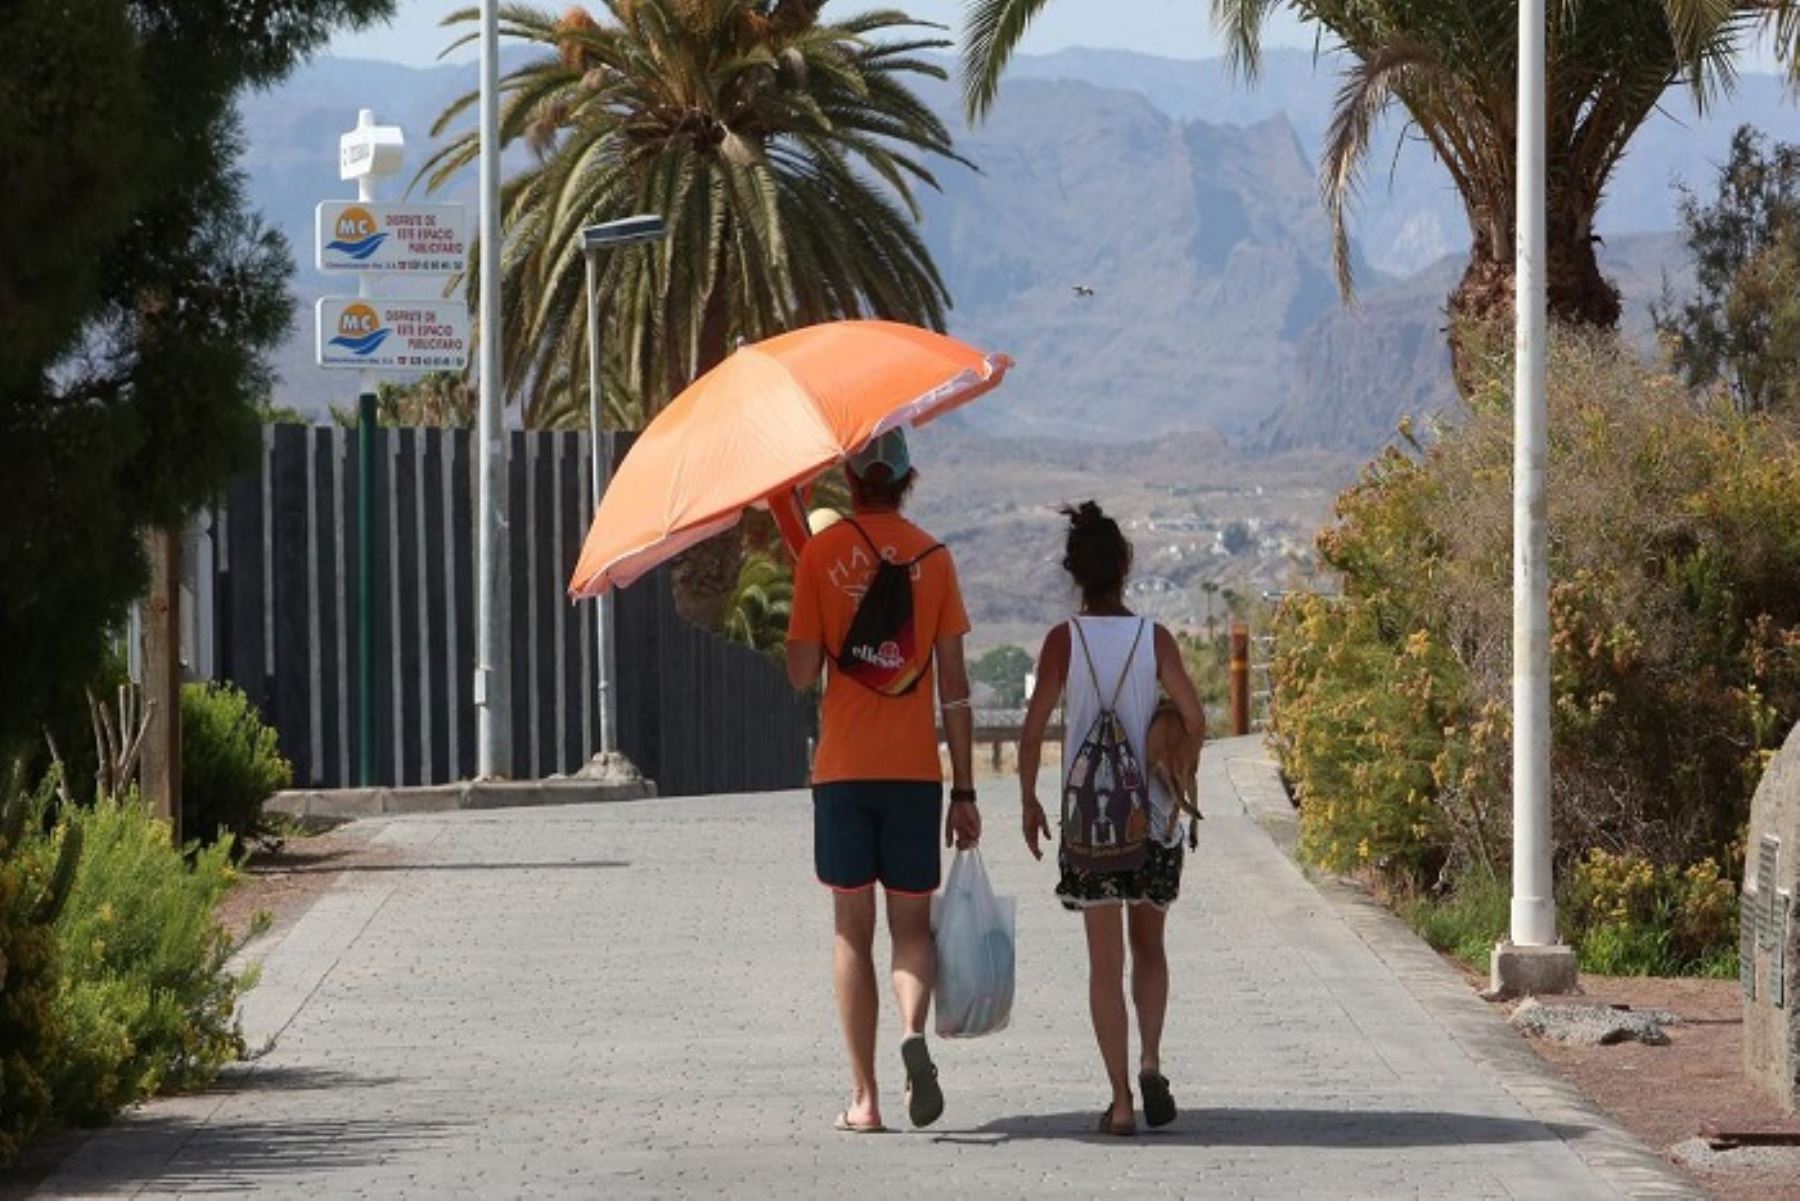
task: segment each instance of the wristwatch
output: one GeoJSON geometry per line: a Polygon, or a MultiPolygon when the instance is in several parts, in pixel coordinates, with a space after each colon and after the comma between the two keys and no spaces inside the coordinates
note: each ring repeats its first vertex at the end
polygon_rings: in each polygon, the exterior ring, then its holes
{"type": "Polygon", "coordinates": [[[949,795],[952,803],[968,803],[977,804],[977,791],[972,788],[952,788],[949,795]]]}

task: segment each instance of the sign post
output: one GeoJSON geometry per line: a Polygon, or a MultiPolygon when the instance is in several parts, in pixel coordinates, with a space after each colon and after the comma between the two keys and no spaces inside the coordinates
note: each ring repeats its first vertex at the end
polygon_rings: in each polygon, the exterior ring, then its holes
{"type": "Polygon", "coordinates": [[[373,595],[374,432],[377,425],[376,371],[462,370],[468,364],[468,307],[459,301],[378,299],[373,284],[378,274],[439,275],[462,271],[468,253],[465,211],[461,205],[380,204],[375,202],[375,181],[400,170],[404,155],[404,134],[398,126],[376,126],[372,110],[363,109],[356,127],[340,138],[340,179],[357,181],[357,201],[323,201],[316,210],[316,266],[323,273],[355,272],[359,280],[356,297],[322,297],[316,308],[316,358],[322,368],[359,370],[358,421],[358,579],[356,599],[358,636],[358,783],[365,787],[376,784],[375,664],[373,595]]]}

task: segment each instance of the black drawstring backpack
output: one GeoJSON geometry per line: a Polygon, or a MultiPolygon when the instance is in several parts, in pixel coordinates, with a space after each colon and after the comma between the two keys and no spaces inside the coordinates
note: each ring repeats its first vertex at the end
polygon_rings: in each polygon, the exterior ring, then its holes
{"type": "Polygon", "coordinates": [[[921,656],[917,647],[912,588],[912,568],[929,556],[945,548],[938,543],[904,564],[888,562],[860,524],[848,521],[869,547],[876,563],[875,571],[857,608],[841,650],[835,655],[839,673],[882,695],[892,697],[908,695],[918,687],[932,658],[929,650],[921,656]]]}

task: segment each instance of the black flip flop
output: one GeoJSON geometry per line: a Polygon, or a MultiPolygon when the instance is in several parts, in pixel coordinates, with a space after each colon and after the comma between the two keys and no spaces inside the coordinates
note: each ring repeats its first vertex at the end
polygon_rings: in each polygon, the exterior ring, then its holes
{"type": "Polygon", "coordinates": [[[1143,1108],[1147,1124],[1153,1128],[1167,1126],[1176,1119],[1178,1111],[1172,1095],[1168,1079],[1158,1072],[1142,1072],[1139,1077],[1143,1108]]]}
{"type": "Polygon", "coordinates": [[[907,1076],[906,1095],[909,1118],[915,1127],[928,1127],[941,1117],[945,1106],[943,1094],[937,1079],[937,1071],[932,1061],[925,1039],[921,1034],[904,1038],[901,1044],[901,1053],[907,1076]]]}

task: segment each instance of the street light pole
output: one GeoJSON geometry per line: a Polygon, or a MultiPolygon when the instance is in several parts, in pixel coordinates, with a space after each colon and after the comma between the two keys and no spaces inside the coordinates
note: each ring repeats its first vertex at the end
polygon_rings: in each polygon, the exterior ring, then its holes
{"type": "MultiPolygon", "coordinates": [[[[597,515],[611,471],[610,448],[604,443],[603,354],[598,277],[598,255],[601,250],[661,241],[666,235],[666,224],[660,216],[640,215],[588,226],[582,230],[582,251],[584,259],[589,387],[589,415],[591,446],[591,493],[594,511],[597,515]]],[[[597,753],[590,773],[635,775],[635,770],[623,757],[618,744],[613,625],[613,598],[609,589],[597,598],[595,615],[597,696],[599,732],[597,753]]]]}
{"type": "MultiPolygon", "coordinates": [[[[599,310],[597,253],[584,247],[587,342],[589,365],[589,403],[591,490],[592,511],[597,513],[610,475],[611,449],[604,441],[602,345],[599,310]]],[[[605,757],[617,751],[617,725],[612,692],[614,665],[612,630],[612,599],[610,590],[597,598],[595,615],[598,737],[598,753],[605,757]]]]}
{"type": "Polygon", "coordinates": [[[1517,95],[1517,172],[1515,262],[1515,369],[1513,719],[1513,871],[1510,940],[1496,949],[1493,962],[1493,991],[1512,994],[1565,992],[1575,984],[1576,964],[1573,949],[1558,945],[1552,873],[1551,833],[1549,573],[1547,519],[1547,452],[1546,25],[1545,0],[1520,0],[1517,95]]]}
{"type": "Polygon", "coordinates": [[[476,667],[473,688],[477,722],[477,777],[488,779],[510,775],[509,725],[510,721],[509,653],[505,617],[505,582],[502,569],[506,553],[506,462],[500,334],[501,236],[499,204],[500,158],[498,144],[498,0],[480,0],[479,205],[479,414],[477,436],[477,580],[476,667]]]}
{"type": "MultiPolygon", "coordinates": [[[[358,662],[357,691],[358,751],[356,771],[356,784],[367,789],[376,783],[377,760],[375,706],[374,594],[374,443],[378,422],[376,381],[373,372],[364,371],[359,378],[358,411],[358,487],[356,513],[358,545],[357,614],[358,662]]],[[[375,174],[371,171],[357,177],[358,201],[371,204],[375,199],[375,174]]],[[[358,272],[358,296],[368,299],[374,295],[372,273],[358,272]]],[[[376,125],[372,110],[359,111],[358,129],[367,129],[376,125]]]]}

